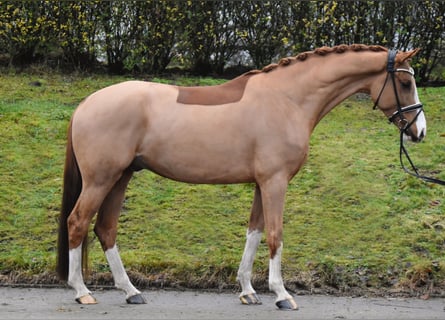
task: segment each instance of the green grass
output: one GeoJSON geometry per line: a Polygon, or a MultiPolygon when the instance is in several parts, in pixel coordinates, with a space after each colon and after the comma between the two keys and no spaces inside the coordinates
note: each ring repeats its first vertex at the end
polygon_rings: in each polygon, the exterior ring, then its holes
{"type": "MultiPolygon", "coordinates": [[[[311,150],[307,163],[290,184],[287,196],[285,213],[283,271],[286,284],[291,288],[315,289],[327,285],[344,292],[356,288],[407,288],[420,289],[445,286],[445,246],[444,187],[425,183],[404,173],[398,164],[398,131],[393,125],[389,125],[381,112],[372,110],[371,101],[351,98],[326,116],[316,129],[311,139],[311,150]]],[[[63,164],[67,124],[76,105],[87,95],[104,86],[125,80],[121,77],[69,75],[35,73],[31,74],[5,74],[0,77],[0,273],[7,282],[34,276],[43,281],[54,276],[58,212],[60,208],[63,164]]],[[[192,185],[177,183],[144,171],[136,174],[130,185],[120,220],[118,242],[127,270],[142,279],[192,287],[232,287],[236,282],[236,273],[241,256],[253,192],[253,185],[192,185]]],[[[445,179],[445,135],[444,122],[445,88],[421,88],[419,94],[424,105],[428,124],[427,140],[422,143],[408,146],[416,165],[445,179]]],[[[262,243],[255,264],[256,282],[260,287],[267,288],[268,248],[262,243]]],[[[91,240],[90,264],[94,274],[104,274],[109,270],[97,240],[91,240]]],[[[206,78],[178,78],[173,80],[157,79],[152,80],[187,85],[214,84],[223,81],[206,78]]]]}

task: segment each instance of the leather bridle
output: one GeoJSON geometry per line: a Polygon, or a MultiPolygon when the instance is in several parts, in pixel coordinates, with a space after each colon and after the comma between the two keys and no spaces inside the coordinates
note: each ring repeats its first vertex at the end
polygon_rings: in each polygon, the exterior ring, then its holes
{"type": "Polygon", "coordinates": [[[400,68],[395,68],[395,58],[398,50],[389,50],[388,53],[387,71],[387,75],[384,83],[376,100],[374,105],[374,109],[378,107],[378,103],[389,79],[391,79],[392,82],[397,105],[397,110],[387,119],[393,124],[398,117],[398,122],[403,122],[403,125],[399,127],[401,131],[406,132],[417,119],[420,113],[423,112],[423,105],[419,103],[414,104],[402,107],[400,101],[399,96],[396,85],[396,79],[395,74],[398,72],[403,72],[408,73],[412,76],[414,76],[414,72],[412,68],[408,69],[400,68]],[[415,110],[419,110],[413,120],[409,121],[405,118],[404,114],[415,110]]]}
{"type": "Polygon", "coordinates": [[[396,78],[395,76],[396,72],[406,72],[414,76],[414,72],[412,68],[408,69],[399,68],[395,68],[395,61],[397,50],[388,50],[387,75],[384,83],[374,105],[374,109],[378,107],[378,103],[389,79],[391,79],[397,104],[397,109],[388,119],[390,123],[394,123],[397,119],[400,132],[400,152],[399,154],[401,166],[406,173],[421,179],[427,182],[445,185],[445,181],[420,174],[410,157],[407,150],[404,145],[404,134],[409,134],[410,128],[416,121],[421,112],[423,112],[423,106],[421,103],[417,103],[406,106],[401,106],[396,84],[396,78]],[[403,114],[410,112],[418,110],[414,118],[410,122],[403,114]],[[411,171],[404,165],[403,158],[404,154],[411,167],[412,171],[411,171]]]}

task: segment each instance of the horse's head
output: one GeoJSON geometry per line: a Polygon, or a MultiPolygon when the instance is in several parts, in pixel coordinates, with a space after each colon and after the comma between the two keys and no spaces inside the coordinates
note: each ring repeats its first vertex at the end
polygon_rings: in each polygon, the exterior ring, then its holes
{"type": "Polygon", "coordinates": [[[372,87],[375,89],[370,92],[375,102],[375,107],[379,107],[388,117],[389,121],[395,124],[403,133],[405,138],[417,142],[421,141],[426,134],[426,122],[422,105],[419,100],[414,76],[414,72],[409,63],[410,59],[420,50],[418,49],[406,52],[398,52],[394,50],[389,51],[386,71],[386,75],[382,75],[378,80],[380,83],[372,87]]]}

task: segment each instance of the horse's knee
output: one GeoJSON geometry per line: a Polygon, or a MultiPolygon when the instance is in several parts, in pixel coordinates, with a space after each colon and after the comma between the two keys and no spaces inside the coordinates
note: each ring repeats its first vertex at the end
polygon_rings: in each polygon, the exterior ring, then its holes
{"type": "Polygon", "coordinates": [[[269,248],[270,255],[270,259],[273,259],[276,255],[278,250],[282,245],[282,235],[274,232],[269,232],[268,235],[267,239],[267,243],[269,248]]]}

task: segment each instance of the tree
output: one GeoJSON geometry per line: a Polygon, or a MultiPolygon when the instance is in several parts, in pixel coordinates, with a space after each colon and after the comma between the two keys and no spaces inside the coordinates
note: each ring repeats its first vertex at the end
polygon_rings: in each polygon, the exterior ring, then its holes
{"type": "Polygon", "coordinates": [[[54,26],[54,21],[50,20],[46,14],[46,10],[49,4],[49,1],[34,1],[30,2],[16,1],[0,1],[0,43],[4,53],[9,54],[9,66],[19,66],[28,64],[37,61],[43,57],[45,53],[51,31],[54,26]]]}
{"type": "Polygon", "coordinates": [[[63,65],[72,68],[87,70],[91,69],[96,63],[98,51],[96,40],[99,27],[99,22],[96,15],[100,9],[101,1],[61,1],[53,4],[50,13],[54,17],[57,33],[58,44],[63,52],[63,65]]]}
{"type": "Polygon", "coordinates": [[[127,0],[92,0],[70,1],[39,0],[31,1],[0,1],[0,56],[11,66],[21,66],[36,62],[47,62],[55,58],[60,66],[93,71],[97,64],[105,64],[111,73],[137,72],[160,73],[172,62],[191,69],[196,74],[221,74],[228,63],[248,62],[250,67],[260,68],[282,57],[324,46],[355,43],[376,44],[405,51],[419,46],[422,50],[414,62],[417,69],[418,81],[425,82],[438,64],[444,65],[445,1],[306,1],[278,0],[264,1],[224,1],[127,0]]]}
{"type": "Polygon", "coordinates": [[[430,77],[433,70],[444,59],[445,44],[443,40],[445,35],[445,3],[437,1],[424,1],[415,3],[416,8],[412,23],[414,24],[411,40],[411,46],[422,48],[418,55],[418,62],[416,66],[418,73],[417,77],[422,82],[426,82],[430,77]]]}
{"type": "Polygon", "coordinates": [[[137,12],[134,16],[136,20],[137,32],[134,36],[136,41],[132,49],[128,64],[141,71],[152,73],[158,73],[164,71],[167,66],[170,62],[174,54],[173,50],[178,40],[178,31],[184,20],[184,15],[178,7],[176,1],[161,1],[151,0],[153,1],[138,2],[137,12]]]}
{"type": "Polygon", "coordinates": [[[185,57],[189,59],[191,67],[193,73],[203,75],[213,73],[221,74],[227,62],[236,52],[238,48],[237,46],[238,36],[235,31],[233,15],[237,8],[239,2],[233,1],[189,1],[179,4],[184,16],[183,26],[177,49],[185,57]]]}
{"type": "Polygon", "coordinates": [[[240,39],[242,48],[249,52],[255,66],[258,68],[265,66],[285,52],[289,45],[288,40],[288,36],[291,31],[287,26],[289,19],[289,8],[286,2],[254,1],[243,1],[238,3],[238,9],[233,15],[237,30],[237,33],[240,39]]]}

